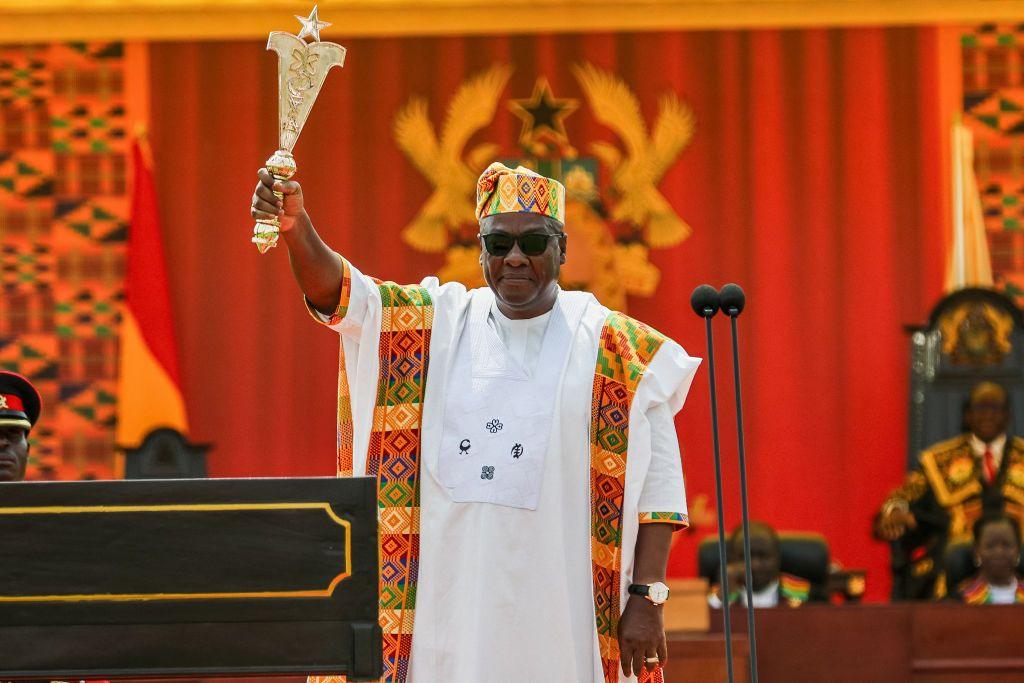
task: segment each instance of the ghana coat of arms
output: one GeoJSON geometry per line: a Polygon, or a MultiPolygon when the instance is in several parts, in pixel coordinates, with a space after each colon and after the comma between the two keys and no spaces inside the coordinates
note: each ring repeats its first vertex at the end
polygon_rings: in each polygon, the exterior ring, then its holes
{"type": "Polygon", "coordinates": [[[479,264],[478,226],[474,214],[476,177],[495,159],[512,166],[520,164],[561,181],[566,187],[566,229],[572,256],[560,271],[563,288],[589,290],[611,309],[625,310],[627,295],[652,296],[660,279],[660,272],[649,258],[650,250],[672,247],[686,239],[692,231],[657,188],[660,181],[693,137],[696,119],[692,111],[673,91],[662,94],[653,126],[648,126],[635,93],[619,77],[585,62],[571,69],[595,120],[615,133],[619,144],[591,141],[583,155],[571,144],[564,123],[580,106],[579,100],[556,97],[545,78],[539,76],[529,97],[507,100],[507,109],[523,121],[516,152],[509,154],[493,143],[483,142],[466,149],[471,138],[494,121],[513,67],[501,63],[464,81],[450,100],[439,132],[430,119],[426,98],[414,95],[394,118],[394,134],[398,145],[431,185],[434,191],[402,233],[404,241],[417,250],[447,255],[439,275],[442,280],[458,281],[472,287],[484,285],[479,264]]]}

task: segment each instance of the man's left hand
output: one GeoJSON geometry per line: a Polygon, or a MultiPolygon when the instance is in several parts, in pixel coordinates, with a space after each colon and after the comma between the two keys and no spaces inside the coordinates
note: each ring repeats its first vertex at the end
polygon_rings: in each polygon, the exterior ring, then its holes
{"type": "Polygon", "coordinates": [[[618,631],[621,668],[626,677],[633,675],[639,676],[645,666],[651,671],[663,666],[667,660],[667,646],[663,622],[662,607],[655,605],[642,596],[630,595],[619,622],[618,631]],[[658,661],[645,661],[656,657],[658,661]]]}

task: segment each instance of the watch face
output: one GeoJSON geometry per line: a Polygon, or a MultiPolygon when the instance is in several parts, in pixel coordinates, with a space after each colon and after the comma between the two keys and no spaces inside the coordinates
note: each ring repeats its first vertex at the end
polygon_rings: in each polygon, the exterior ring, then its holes
{"type": "Polygon", "coordinates": [[[650,585],[648,595],[652,602],[656,604],[661,604],[667,601],[669,594],[669,589],[664,583],[657,582],[650,585]]]}

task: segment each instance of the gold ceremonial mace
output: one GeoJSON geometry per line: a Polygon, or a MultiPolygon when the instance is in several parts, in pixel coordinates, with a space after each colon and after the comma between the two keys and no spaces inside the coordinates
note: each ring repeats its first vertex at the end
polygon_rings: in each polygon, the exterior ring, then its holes
{"type": "MultiPolygon", "coordinates": [[[[270,33],[267,48],[278,53],[279,99],[279,149],[266,161],[266,166],[276,180],[283,181],[293,177],[297,168],[291,152],[331,67],[344,65],[346,49],[334,43],[320,41],[319,32],[332,24],[319,21],[316,5],[307,18],[295,15],[303,26],[298,36],[276,30],[270,33]],[[302,40],[309,35],[313,42],[302,40]]],[[[278,245],[280,221],[276,216],[272,219],[257,219],[252,240],[261,254],[278,245]]],[[[275,195],[282,200],[283,194],[275,191],[275,195]]]]}

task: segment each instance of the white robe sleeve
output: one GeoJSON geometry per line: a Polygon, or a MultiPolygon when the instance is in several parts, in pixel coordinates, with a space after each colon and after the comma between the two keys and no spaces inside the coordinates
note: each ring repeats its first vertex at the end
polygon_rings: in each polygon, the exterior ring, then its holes
{"type": "Polygon", "coordinates": [[[680,454],[672,413],[666,403],[657,403],[646,412],[651,434],[651,460],[643,486],[638,506],[641,523],[665,522],[677,525],[681,528],[688,526],[685,486],[680,454]]]}
{"type": "Polygon", "coordinates": [[[648,368],[638,388],[635,407],[643,410],[649,428],[650,460],[643,483],[637,509],[640,523],[670,523],[681,529],[688,526],[685,486],[679,444],[673,416],[681,409],[700,360],[692,358],[677,344],[669,340],[663,345],[648,368]]]}

